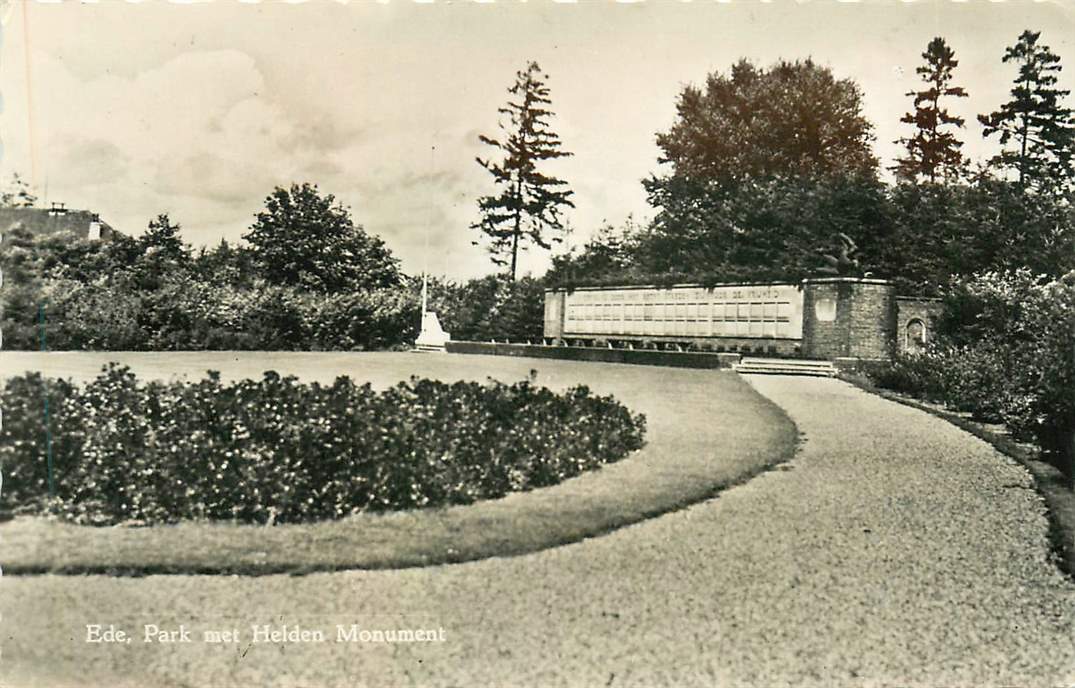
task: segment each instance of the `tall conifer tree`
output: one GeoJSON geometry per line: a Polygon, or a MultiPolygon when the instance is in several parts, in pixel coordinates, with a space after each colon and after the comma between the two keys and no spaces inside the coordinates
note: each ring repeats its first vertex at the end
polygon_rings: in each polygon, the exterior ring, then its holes
{"type": "Polygon", "coordinates": [[[573,155],[562,150],[560,138],[550,128],[548,119],[552,116],[547,77],[536,62],[531,61],[524,70],[517,72],[515,84],[508,90],[512,97],[498,112],[508,119],[499,123],[503,138],[479,137],[482,142],[499,150],[503,154],[500,161],[476,159],[492,175],[499,192],[478,199],[481,219],[470,227],[480,230],[490,241],[488,248],[495,265],[508,265],[512,280],[516,278],[519,251],[531,243],[547,250],[560,241],[566,230],[561,213],[564,207],[575,207],[569,198],[574,193],[567,188],[567,182],[539,171],[537,167],[540,162],[573,155]]]}
{"type": "Polygon", "coordinates": [[[1070,94],[1070,90],[1057,88],[1058,75],[1062,69],[1059,57],[1046,46],[1039,43],[1040,33],[1027,30],[1021,34],[1017,43],[1006,50],[1003,62],[1015,62],[1020,67],[1011,92],[1011,100],[989,115],[978,115],[986,137],[999,133],[1004,150],[990,161],[995,165],[1016,171],[1020,187],[1040,189],[1061,189],[1071,184],[1075,143],[1075,119],[1071,108],[1063,106],[1063,100],[1070,94]]]}
{"type": "Polygon", "coordinates": [[[958,175],[966,161],[961,152],[962,142],[957,139],[954,131],[962,128],[966,120],[950,113],[941,101],[946,98],[964,98],[969,94],[961,87],[951,85],[953,70],[958,64],[953,51],[942,37],[937,37],[930,42],[922,56],[926,62],[915,70],[927,87],[922,90],[910,91],[905,94],[914,98],[914,111],[905,113],[900,121],[915,126],[914,134],[896,141],[905,147],[906,153],[897,160],[893,169],[900,178],[912,181],[922,178],[934,183],[941,177],[949,179],[958,175]]]}

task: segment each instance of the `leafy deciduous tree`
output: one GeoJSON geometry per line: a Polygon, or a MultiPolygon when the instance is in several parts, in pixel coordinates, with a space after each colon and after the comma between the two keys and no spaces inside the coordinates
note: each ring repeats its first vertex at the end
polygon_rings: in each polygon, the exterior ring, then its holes
{"type": "Polygon", "coordinates": [[[656,136],[663,153],[662,162],[672,163],[674,176],[733,184],[749,179],[793,176],[874,175],[877,163],[870,147],[873,136],[871,123],[861,114],[862,98],[859,86],[849,79],[837,79],[829,69],[808,61],[780,61],[766,71],[744,60],[734,65],[729,76],[715,71],[708,78],[704,89],[688,85],[679,96],[677,121],[669,131],[656,136]]]}
{"type": "Polygon", "coordinates": [[[572,285],[592,280],[598,283],[611,279],[632,282],[632,273],[637,271],[640,246],[646,229],[629,216],[622,227],[617,228],[607,223],[581,247],[554,257],[550,268],[544,278],[549,285],[572,285]]]}
{"type": "Polygon", "coordinates": [[[234,246],[222,238],[220,243],[213,248],[201,247],[193,259],[192,268],[197,277],[206,282],[245,288],[251,287],[255,277],[251,249],[243,245],[234,246]]]}
{"type": "Polygon", "coordinates": [[[173,224],[167,213],[162,213],[148,223],[147,231],[138,239],[146,254],[152,254],[156,259],[185,265],[191,258],[191,247],[183,241],[179,233],[180,227],[179,223],[173,224]]]}
{"type": "Polygon", "coordinates": [[[937,293],[951,278],[989,271],[1007,271],[1027,267],[1035,273],[1056,277],[1075,267],[1075,210],[1062,197],[1051,194],[1028,194],[1015,182],[982,176],[969,184],[954,185],[899,183],[888,191],[888,207],[893,233],[882,248],[881,273],[895,280],[904,293],[937,293]]]}
{"type": "Polygon", "coordinates": [[[781,61],[764,70],[743,59],[732,67],[730,74],[712,73],[703,88],[688,85],[679,96],[677,120],[668,132],[657,135],[663,162],[671,165],[670,173],[643,181],[651,204],[660,210],[639,249],[642,256],[638,262],[645,272],[710,275],[719,280],[798,277],[818,267],[820,248],[828,247],[840,232],[852,238],[866,256],[880,240],[877,209],[884,197],[876,177],[877,161],[872,152],[873,127],[862,113],[862,92],[852,80],[836,78],[829,69],[809,61],[781,61]]]}
{"type": "Polygon", "coordinates": [[[315,184],[291,184],[290,190],[278,187],[265,199],[265,209],[257,214],[255,221],[244,238],[250,244],[255,264],[267,280],[318,292],[359,290],[397,286],[400,281],[398,262],[379,238],[366,233],[362,227],[354,224],[348,209],[336,202],[333,195],[320,193],[315,184]]]}

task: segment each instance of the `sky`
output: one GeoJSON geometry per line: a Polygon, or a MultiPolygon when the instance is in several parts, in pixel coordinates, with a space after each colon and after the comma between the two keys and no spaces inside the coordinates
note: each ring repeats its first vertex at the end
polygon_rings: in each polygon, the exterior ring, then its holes
{"type": "MultiPolygon", "coordinates": [[[[875,152],[887,166],[900,151],[893,141],[907,132],[898,119],[909,107],[921,54],[932,37],[945,36],[960,61],[955,80],[971,94],[951,108],[967,119],[965,152],[975,159],[995,152],[974,119],[1005,102],[1016,68],[1000,59],[1023,29],[1036,29],[1067,67],[1060,84],[1075,91],[1075,2],[786,2],[485,3],[337,2],[168,4],[163,2],[29,3],[17,0],[4,6],[0,58],[0,175],[29,178],[43,199],[93,211],[122,232],[137,236],[157,213],[168,212],[194,246],[241,239],[274,186],[307,181],[336,196],[366,230],[383,238],[408,273],[428,272],[458,280],[490,273],[494,269],[469,225],[477,219],[476,198],[494,191],[490,177],[474,160],[491,152],[477,137],[497,134],[498,114],[517,70],[535,59],[549,76],[555,129],[572,155],[546,168],[571,183],[576,207],[567,214],[573,232],[560,251],[580,245],[602,225],[653,217],[640,180],[662,171],[654,136],[672,126],[681,89],[744,58],[766,66],[778,60],[810,58],[863,88],[865,114],[875,125],[875,152]]],[[[521,259],[521,270],[541,274],[550,263],[547,252],[531,251],[521,259]]]]}

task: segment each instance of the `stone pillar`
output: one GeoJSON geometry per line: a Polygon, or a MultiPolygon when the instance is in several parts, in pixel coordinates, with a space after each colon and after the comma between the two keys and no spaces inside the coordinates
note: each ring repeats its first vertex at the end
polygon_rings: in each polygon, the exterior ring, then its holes
{"type": "Polygon", "coordinates": [[[543,337],[547,340],[551,340],[555,343],[559,343],[562,337],[566,302],[566,292],[561,290],[546,289],[545,294],[545,301],[543,337]]]}
{"type": "Polygon", "coordinates": [[[802,355],[807,358],[825,359],[852,358],[870,360],[886,360],[891,358],[896,346],[897,314],[894,285],[886,280],[837,277],[808,279],[803,281],[803,332],[802,355]]]}

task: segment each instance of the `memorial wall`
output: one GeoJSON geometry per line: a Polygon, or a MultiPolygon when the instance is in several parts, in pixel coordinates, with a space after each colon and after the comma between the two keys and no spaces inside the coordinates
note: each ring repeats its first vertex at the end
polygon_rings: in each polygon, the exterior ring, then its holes
{"type": "Polygon", "coordinates": [[[844,277],[808,279],[800,283],[697,285],[586,288],[546,291],[544,336],[547,342],[574,345],[668,347],[825,359],[850,358],[876,360],[889,358],[897,349],[897,339],[903,332],[897,324],[897,303],[893,284],[885,280],[844,277]]]}
{"type": "Polygon", "coordinates": [[[674,287],[669,289],[635,288],[578,290],[567,294],[564,301],[565,316],[563,334],[624,335],[633,336],[746,337],[800,339],[802,331],[802,291],[797,285],[742,285],[707,288],[691,286],[674,287]]]}

